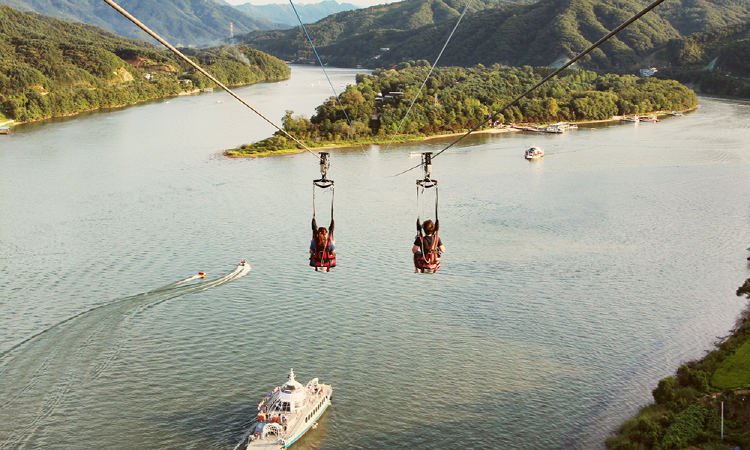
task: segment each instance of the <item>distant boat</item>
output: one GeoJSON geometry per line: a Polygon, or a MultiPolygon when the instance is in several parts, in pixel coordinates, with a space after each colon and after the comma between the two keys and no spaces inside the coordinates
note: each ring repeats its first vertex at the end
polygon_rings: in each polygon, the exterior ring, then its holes
{"type": "Polygon", "coordinates": [[[533,160],[541,158],[544,156],[544,150],[540,147],[532,146],[532,147],[526,150],[525,153],[525,159],[529,160],[533,160]]]}
{"type": "Polygon", "coordinates": [[[619,120],[625,122],[630,122],[637,123],[640,121],[638,116],[633,116],[631,117],[623,117],[619,120]]]}
{"type": "Polygon", "coordinates": [[[654,115],[649,115],[651,116],[640,116],[639,119],[642,122],[654,122],[652,123],[660,122],[660,119],[656,118],[658,117],[654,115]]]}
{"type": "Polygon", "coordinates": [[[0,134],[10,134],[11,130],[9,126],[2,126],[4,127],[0,127],[0,134]]]}
{"type": "Polygon", "coordinates": [[[675,116],[683,116],[683,113],[680,111],[673,111],[668,115],[675,116]]]}

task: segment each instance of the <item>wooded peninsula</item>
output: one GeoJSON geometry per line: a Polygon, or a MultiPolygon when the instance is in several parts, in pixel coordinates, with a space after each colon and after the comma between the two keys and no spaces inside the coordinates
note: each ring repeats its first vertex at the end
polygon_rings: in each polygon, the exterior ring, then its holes
{"type": "MultiPolygon", "coordinates": [[[[191,92],[214,86],[213,82],[172,53],[145,42],[119,37],[96,26],[70,23],[39,14],[21,12],[6,6],[0,6],[0,120],[30,121],[73,114],[88,110],[134,104],[140,101],[191,92]]],[[[243,46],[222,46],[209,49],[182,49],[184,53],[223,83],[229,85],[251,84],[259,81],[288,78],[291,72],[288,66],[278,59],[262,52],[243,46]]]]}
{"type": "MultiPolygon", "coordinates": [[[[525,66],[518,68],[503,67],[496,64],[489,68],[479,65],[469,68],[452,67],[435,69],[420,93],[420,89],[429,72],[430,64],[422,60],[402,63],[387,69],[377,69],[370,75],[358,74],[355,85],[350,85],[339,97],[341,104],[333,97],[316,108],[316,112],[310,119],[288,110],[282,120],[284,130],[311,148],[380,143],[388,143],[395,133],[395,141],[420,140],[426,137],[467,131],[480,124],[515,98],[555,70],[550,68],[525,66]],[[401,122],[415,97],[417,98],[408,116],[401,122]]],[[[487,123],[482,129],[513,123],[540,123],[606,120],[616,115],[631,115],[662,111],[681,111],[695,107],[698,103],[696,93],[676,81],[609,74],[599,75],[592,71],[568,69],[487,123]]],[[[300,146],[279,130],[272,137],[225,152],[229,156],[255,156],[298,150],[300,146]]]]}

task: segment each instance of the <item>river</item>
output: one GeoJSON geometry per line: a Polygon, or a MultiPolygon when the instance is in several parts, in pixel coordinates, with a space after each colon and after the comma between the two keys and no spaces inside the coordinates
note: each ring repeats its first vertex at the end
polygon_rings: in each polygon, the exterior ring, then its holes
{"type": "MultiPolygon", "coordinates": [[[[226,159],[221,151],[269,136],[274,129],[225,93],[216,91],[13,127],[13,134],[0,140],[0,449],[233,449],[250,433],[257,403],[293,369],[302,384],[315,377],[334,386],[332,407],[294,449],[601,449],[609,432],[648,401],[658,380],[674,373],[680,363],[701,357],[718,337],[727,335],[747,301],[733,294],[748,276],[750,164],[750,104],[702,97],[697,111],[657,123],[589,125],[562,135],[499,134],[471,136],[434,160],[433,177],[440,181],[440,234],[447,248],[439,274],[415,275],[410,261],[416,214],[429,215],[432,205],[416,206],[416,170],[391,178],[417,163],[408,153],[441,150],[449,140],[332,150],[338,267],[323,275],[307,267],[313,179],[319,176],[317,159],[308,153],[259,159],[226,159]],[[533,144],[546,148],[544,160],[526,162],[522,153],[533,144]],[[233,272],[241,258],[251,263],[251,272],[233,272]],[[183,281],[203,271],[207,279],[183,281]]],[[[319,68],[294,66],[290,80],[237,88],[236,92],[274,121],[288,110],[309,116],[332,92],[319,68]]],[[[338,90],[354,80],[355,70],[328,69],[338,90]]],[[[318,220],[328,222],[330,193],[317,193],[318,220]]]]}

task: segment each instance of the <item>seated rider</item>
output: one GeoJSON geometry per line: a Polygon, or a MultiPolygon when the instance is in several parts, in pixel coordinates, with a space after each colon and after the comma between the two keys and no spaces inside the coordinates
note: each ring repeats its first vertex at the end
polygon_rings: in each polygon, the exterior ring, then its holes
{"type": "Polygon", "coordinates": [[[317,227],[315,217],[312,220],[312,229],[313,235],[310,247],[310,266],[314,266],[316,271],[320,269],[326,268],[326,271],[330,271],[330,268],[336,266],[336,260],[335,239],[333,238],[334,222],[332,218],[328,231],[325,227],[317,227]]]}
{"type": "Polygon", "coordinates": [[[422,228],[426,236],[417,235],[412,250],[414,257],[415,273],[425,270],[429,270],[436,271],[440,266],[440,254],[445,252],[445,247],[437,234],[435,225],[431,220],[427,220],[422,224],[422,228]],[[424,256],[422,250],[424,248],[424,256]],[[434,237],[437,238],[435,242],[434,237]]]}

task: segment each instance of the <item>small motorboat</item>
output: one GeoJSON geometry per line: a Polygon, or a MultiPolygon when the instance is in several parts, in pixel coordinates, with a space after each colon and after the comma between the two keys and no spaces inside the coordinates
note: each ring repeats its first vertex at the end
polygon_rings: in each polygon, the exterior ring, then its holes
{"type": "Polygon", "coordinates": [[[532,146],[532,147],[526,150],[525,153],[525,159],[529,160],[533,160],[541,158],[544,156],[544,150],[540,147],[532,146]]]}

